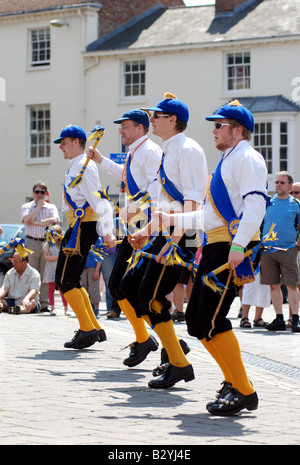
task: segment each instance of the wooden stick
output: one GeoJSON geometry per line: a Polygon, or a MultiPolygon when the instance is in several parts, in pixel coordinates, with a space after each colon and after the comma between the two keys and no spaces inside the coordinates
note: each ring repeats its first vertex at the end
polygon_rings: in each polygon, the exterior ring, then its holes
{"type": "MultiPolygon", "coordinates": [[[[95,149],[102,138],[104,134],[105,130],[104,126],[99,126],[98,124],[92,131],[91,130],[92,134],[88,139],[89,140],[95,140],[93,147],[95,149]]],[[[91,158],[87,156],[87,159],[82,168],[80,172],[71,182],[68,187],[68,189],[72,188],[80,184],[82,181],[85,170],[91,158]]]]}

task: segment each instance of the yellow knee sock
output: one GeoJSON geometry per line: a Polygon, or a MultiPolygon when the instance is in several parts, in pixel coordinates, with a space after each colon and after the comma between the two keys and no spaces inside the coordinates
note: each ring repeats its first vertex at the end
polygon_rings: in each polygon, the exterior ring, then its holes
{"type": "Polygon", "coordinates": [[[173,323],[170,319],[170,321],[156,324],[153,329],[160,339],[163,346],[166,350],[168,355],[170,364],[179,367],[184,367],[189,365],[189,362],[185,356],[174,329],[173,323]]]}
{"type": "Polygon", "coordinates": [[[218,353],[214,346],[214,338],[209,341],[209,342],[204,338],[200,340],[203,345],[210,354],[215,360],[219,366],[222,371],[224,376],[224,380],[227,382],[232,383],[230,373],[227,367],[218,353]]]}
{"type": "Polygon", "coordinates": [[[150,335],[145,325],[145,323],[143,319],[137,317],[134,309],[128,301],[127,299],[123,299],[123,300],[118,301],[118,303],[121,309],[131,324],[134,330],[136,338],[137,343],[142,343],[148,340],[150,336],[150,335]]]}
{"type": "MultiPolygon", "coordinates": [[[[152,324],[149,317],[147,315],[143,315],[143,318],[146,322],[153,330],[155,329],[155,325],[152,325],[152,324]]],[[[176,336],[178,340],[179,342],[180,340],[180,339],[176,334],[176,336]]],[[[162,340],[161,342],[163,347],[166,348],[163,345],[162,340]]]]}
{"type": "Polygon", "coordinates": [[[73,289],[64,293],[65,298],[77,317],[81,331],[91,331],[95,328],[85,307],[84,299],[79,289],[74,287],[73,289]]]}
{"type": "Polygon", "coordinates": [[[232,386],[244,395],[248,395],[254,392],[254,389],[248,378],[244,365],[242,358],[239,344],[232,330],[220,333],[213,337],[214,347],[226,368],[230,374],[232,386]]]}
{"type": "Polygon", "coordinates": [[[93,308],[92,308],[89,296],[85,288],[81,286],[80,291],[80,292],[84,300],[85,307],[94,326],[97,330],[98,330],[102,329],[95,316],[95,314],[93,308]]]}

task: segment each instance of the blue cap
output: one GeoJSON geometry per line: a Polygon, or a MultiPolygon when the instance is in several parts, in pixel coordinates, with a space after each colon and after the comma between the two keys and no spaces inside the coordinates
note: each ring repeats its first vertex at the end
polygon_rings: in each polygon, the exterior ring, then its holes
{"type": "Polygon", "coordinates": [[[118,119],[113,121],[114,123],[119,124],[123,121],[126,120],[132,120],[148,128],[150,124],[148,115],[145,111],[138,109],[134,109],[124,113],[122,117],[118,119]]]}
{"type": "Polygon", "coordinates": [[[60,143],[63,138],[69,137],[73,137],[86,140],[87,138],[86,134],[83,128],[79,126],[75,125],[69,125],[61,131],[60,137],[53,141],[56,144],[60,143]]]}
{"type": "Polygon", "coordinates": [[[235,100],[223,106],[213,115],[206,117],[206,120],[212,121],[218,119],[226,118],[227,119],[233,119],[240,123],[240,124],[244,126],[252,132],[254,131],[254,119],[252,113],[248,109],[241,105],[238,100],[235,100]]]}
{"type": "Polygon", "coordinates": [[[172,97],[170,98],[166,98],[158,103],[155,107],[149,108],[146,109],[148,110],[158,112],[166,112],[172,114],[173,114],[186,123],[188,122],[189,116],[189,111],[187,106],[181,101],[176,98],[172,97]]]}

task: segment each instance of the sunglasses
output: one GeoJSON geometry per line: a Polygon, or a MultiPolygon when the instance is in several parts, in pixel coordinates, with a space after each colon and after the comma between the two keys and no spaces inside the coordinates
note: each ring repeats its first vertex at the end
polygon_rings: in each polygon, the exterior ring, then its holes
{"type": "Polygon", "coordinates": [[[290,191],[290,194],[300,194],[300,191],[290,191]]]}
{"type": "Polygon", "coordinates": [[[46,194],[46,191],[42,190],[35,190],[34,193],[37,194],[42,194],[42,195],[46,194]]]}
{"type": "Polygon", "coordinates": [[[275,181],[275,184],[281,184],[282,185],[287,183],[288,182],[280,181],[275,181]]]}
{"type": "Polygon", "coordinates": [[[169,117],[173,115],[171,115],[162,113],[158,113],[154,112],[153,114],[153,118],[156,119],[160,117],[169,117]]]}
{"type": "Polygon", "coordinates": [[[223,128],[223,126],[231,126],[231,124],[227,123],[222,123],[216,122],[214,123],[215,129],[217,129],[218,130],[223,128]]]}

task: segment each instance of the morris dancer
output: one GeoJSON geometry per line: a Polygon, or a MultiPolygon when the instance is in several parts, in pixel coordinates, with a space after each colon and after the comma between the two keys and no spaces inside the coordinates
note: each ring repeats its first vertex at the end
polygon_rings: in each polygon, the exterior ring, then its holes
{"type": "Polygon", "coordinates": [[[111,207],[107,201],[98,197],[94,193],[101,188],[97,166],[92,160],[87,167],[81,183],[72,188],[68,188],[71,182],[81,170],[86,160],[85,150],[86,140],[86,133],[80,126],[70,125],[62,130],[59,138],[54,141],[64,154],[64,158],[69,160],[69,169],[65,179],[62,211],[66,214],[69,226],[62,241],[56,271],[55,281],[58,287],[63,293],[67,301],[78,318],[80,327],[71,341],[64,343],[66,348],[82,349],[90,346],[96,342],[106,341],[106,335],[95,317],[87,292],[80,282],[80,276],[84,268],[91,245],[95,244],[99,236],[104,236],[104,241],[110,247],[115,246],[115,238],[113,234],[114,226],[111,207]],[[99,223],[97,228],[98,218],[99,223]]]}
{"type": "Polygon", "coordinates": [[[239,277],[238,268],[247,264],[244,254],[246,248],[251,248],[260,240],[259,232],[266,210],[266,199],[267,171],[264,159],[248,142],[254,129],[254,118],[250,111],[235,100],[219,109],[216,114],[206,117],[210,121],[214,121],[214,134],[216,148],[224,153],[212,177],[204,209],[204,229],[207,236],[207,244],[203,249],[202,257],[186,313],[186,318],[189,334],[198,338],[220,366],[224,376],[224,382],[216,400],[206,405],[210,413],[223,416],[232,415],[243,409],[254,410],[258,405],[258,397],[252,385],[248,379],[242,359],[239,344],[232,330],[231,323],[227,316],[231,304],[237,294],[236,284],[241,285],[247,279],[239,277]],[[227,261],[232,269],[220,273],[218,279],[226,288],[222,297],[202,282],[202,277],[227,261]]]}
{"type": "MultiPolygon", "coordinates": [[[[114,123],[120,125],[120,132],[123,144],[129,148],[126,160],[125,165],[118,164],[113,161],[106,158],[96,149],[90,148],[88,154],[93,160],[100,164],[101,169],[122,180],[122,185],[121,190],[126,196],[126,201],[128,201],[128,196],[135,196],[139,191],[148,190],[151,194],[152,198],[156,200],[157,194],[157,172],[160,164],[162,152],[160,147],[148,138],[149,122],[148,114],[144,111],[139,109],[133,109],[123,114],[122,117],[114,121],[114,123]]],[[[143,319],[137,316],[133,308],[125,297],[119,286],[122,279],[128,267],[128,259],[131,257],[133,250],[126,235],[118,248],[114,265],[109,282],[109,287],[111,294],[118,302],[119,306],[131,324],[135,332],[136,341],[130,345],[131,349],[129,356],[122,362],[127,366],[132,367],[137,365],[143,361],[151,351],[156,351],[158,348],[158,343],[155,338],[150,335],[143,319]]],[[[137,207],[133,205],[126,214],[126,220],[133,220],[136,213],[137,207]]]]}
{"type": "MultiPolygon", "coordinates": [[[[189,117],[189,111],[185,104],[170,94],[154,107],[146,110],[153,111],[153,115],[150,119],[153,129],[153,134],[161,137],[163,144],[163,155],[158,177],[159,183],[158,206],[166,211],[181,211],[185,209],[194,210],[203,201],[207,176],[207,166],[203,149],[193,140],[186,137],[184,133],[189,117]]],[[[153,327],[167,353],[169,363],[160,378],[150,381],[148,385],[152,388],[168,388],[181,380],[189,381],[194,379],[193,367],[187,359],[175,333],[170,313],[171,304],[166,296],[171,293],[178,281],[182,268],[178,266],[170,266],[162,265],[154,260],[145,258],[142,264],[126,274],[121,283],[121,288],[129,301],[140,316],[153,327]]],[[[183,253],[187,253],[191,247],[191,237],[182,236],[183,230],[173,232],[172,237],[173,241],[181,247],[183,253]]],[[[132,243],[137,243],[142,246],[151,233],[151,227],[148,225],[139,231],[133,234],[132,243]]],[[[166,242],[164,235],[160,234],[154,241],[150,251],[155,254],[159,252],[166,242]]]]}

